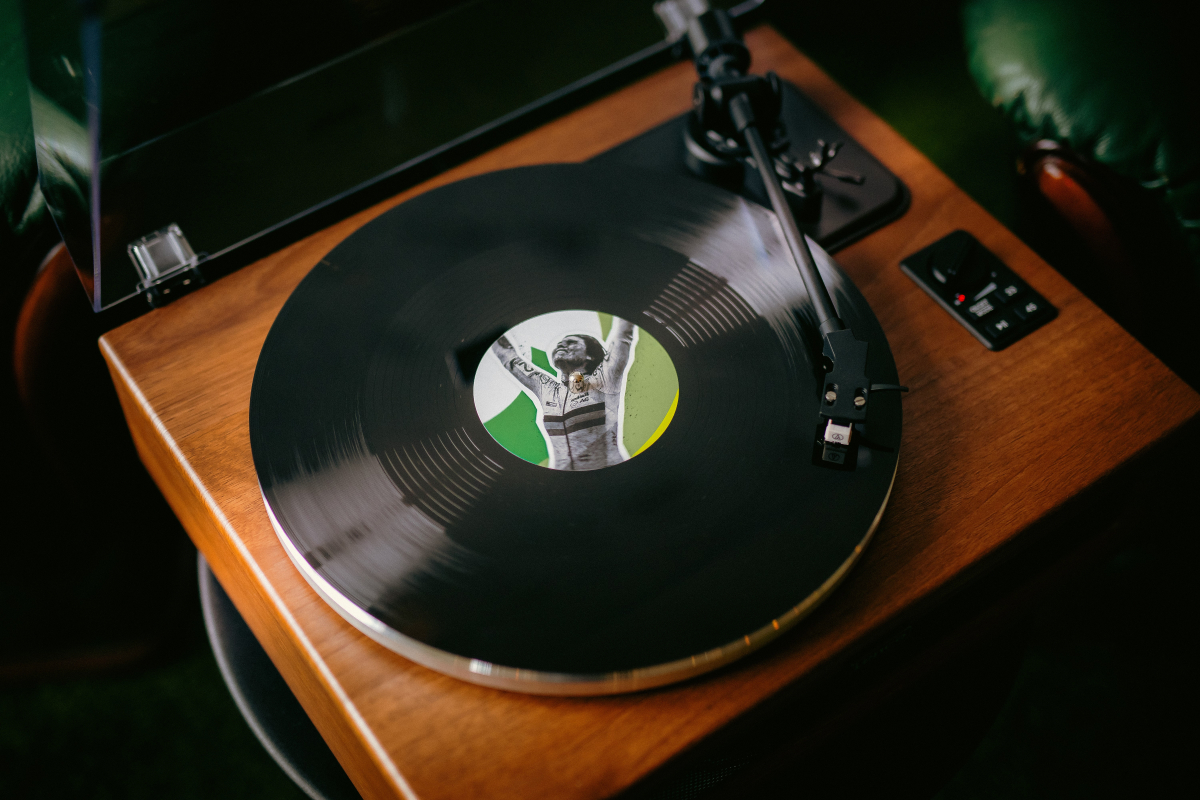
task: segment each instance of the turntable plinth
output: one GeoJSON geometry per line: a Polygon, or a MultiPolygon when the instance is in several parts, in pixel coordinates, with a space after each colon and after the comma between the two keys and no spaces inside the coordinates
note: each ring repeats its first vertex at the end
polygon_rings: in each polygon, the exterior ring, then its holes
{"type": "Polygon", "coordinates": [[[679,754],[853,658],[1034,538],[1045,538],[1059,516],[1097,499],[1093,489],[1172,436],[1200,411],[1200,397],[938,171],[936,167],[769,28],[747,35],[757,70],[772,69],[798,86],[908,185],[913,203],[905,216],[836,255],[878,314],[907,385],[905,441],[893,498],[874,542],[845,584],[799,629],[750,659],[689,683],[644,693],[598,699],[536,698],[473,686],[417,666],[361,635],[313,592],[286,556],[267,517],[251,458],[247,424],[252,375],[266,333],[288,294],[325,253],[368,220],[419,192],[475,174],[523,164],[584,160],[689,109],[692,65],[678,64],[284,249],[165,308],[153,311],[107,334],[100,342],[143,461],[227,591],[358,787],[367,798],[598,798],[619,794],[679,754]],[[958,228],[971,232],[1060,310],[1058,319],[998,354],[987,351],[898,270],[899,260],[958,228]]]}

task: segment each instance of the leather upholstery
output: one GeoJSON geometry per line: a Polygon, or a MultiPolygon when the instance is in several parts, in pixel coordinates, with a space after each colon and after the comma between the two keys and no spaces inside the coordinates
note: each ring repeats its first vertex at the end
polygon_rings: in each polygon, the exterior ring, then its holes
{"type": "Polygon", "coordinates": [[[1194,4],[1111,0],[968,0],[964,8],[964,31],[971,72],[982,93],[1014,122],[1026,143],[1050,138],[1142,185],[1163,200],[1176,219],[1200,279],[1200,90],[1196,87],[1200,64],[1194,4]]]}
{"type": "Polygon", "coordinates": [[[44,99],[31,95],[27,82],[19,0],[0,0],[0,350],[0,449],[9,468],[0,486],[0,503],[7,513],[0,535],[6,554],[0,566],[0,681],[126,667],[170,651],[190,634],[180,620],[187,620],[193,548],[138,460],[96,341],[105,321],[92,313],[69,256],[57,243],[61,240],[39,188],[35,146],[40,149],[43,169],[49,165],[74,181],[86,159],[86,147],[80,147],[80,126],[44,99]],[[33,115],[41,115],[38,141],[32,128],[33,115]]]}
{"type": "MultiPolygon", "coordinates": [[[[0,0],[0,258],[1,268],[8,272],[13,269],[12,260],[27,250],[29,241],[44,233],[47,222],[46,206],[38,186],[33,134],[20,15],[19,0],[0,0]]],[[[33,266],[45,253],[47,247],[34,257],[33,266]]]]}

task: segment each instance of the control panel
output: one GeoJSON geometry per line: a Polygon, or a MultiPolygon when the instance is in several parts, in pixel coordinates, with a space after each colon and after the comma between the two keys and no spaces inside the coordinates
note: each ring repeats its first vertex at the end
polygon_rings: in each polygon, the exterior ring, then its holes
{"type": "Polygon", "coordinates": [[[1000,350],[1057,316],[1057,310],[1023,281],[998,258],[966,231],[958,230],[904,259],[899,266],[988,349],[1000,350]]]}

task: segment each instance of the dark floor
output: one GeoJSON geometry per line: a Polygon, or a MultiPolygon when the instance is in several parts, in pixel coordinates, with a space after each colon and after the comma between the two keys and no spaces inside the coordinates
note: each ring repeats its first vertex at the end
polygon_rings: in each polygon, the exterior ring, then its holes
{"type": "Polygon", "coordinates": [[[0,797],[11,798],[289,798],[299,800],[305,797],[268,756],[236,710],[206,643],[199,643],[187,655],[168,665],[122,677],[63,681],[0,690],[0,797]]]}
{"type": "MultiPolygon", "coordinates": [[[[1200,659],[1193,641],[1200,626],[1193,565],[1200,563],[1200,541],[1193,527],[1171,524],[1171,516],[1151,514],[1144,527],[1130,529],[1117,552],[1065,587],[1035,612],[1023,661],[1008,701],[969,760],[937,796],[937,800],[1116,798],[1181,795],[1192,782],[1191,763],[1200,740],[1194,721],[1200,713],[1200,659]]],[[[170,664],[124,676],[48,682],[0,689],[0,797],[80,798],[299,798],[303,796],[271,761],[238,714],[203,638],[196,636],[188,652],[170,664]]]]}
{"type": "MultiPolygon", "coordinates": [[[[1200,737],[1194,722],[1200,710],[1200,690],[1195,679],[1200,665],[1195,639],[1200,623],[1194,568],[1200,549],[1195,522],[1175,526],[1172,516],[1160,516],[1130,530],[1121,550],[1062,591],[1035,613],[1023,662],[1006,705],[968,762],[938,795],[938,800],[1009,798],[1113,798],[1178,796],[1194,790],[1193,762],[1200,737]]],[[[1188,485],[1194,486],[1200,475],[1193,467],[1188,485]]]]}
{"type": "MultiPolygon", "coordinates": [[[[1007,704],[974,754],[937,797],[942,798],[1043,798],[1159,796],[1181,790],[1196,749],[1197,659],[1188,646],[1198,627],[1193,565],[1200,563],[1195,526],[1149,518],[1114,556],[1043,606],[1035,615],[1024,660],[1007,704]]],[[[100,677],[0,684],[0,797],[184,798],[197,797],[301,797],[263,750],[238,715],[202,636],[194,597],[182,599],[186,621],[156,666],[100,677]]],[[[817,5],[773,0],[775,24],[850,91],[885,118],[1005,224],[1027,236],[1013,169],[1015,146],[1002,119],[977,94],[965,69],[955,1],[817,5]]],[[[6,588],[0,620],[16,629],[35,599],[6,588]]],[[[50,558],[84,532],[45,531],[38,558],[50,558]]],[[[73,587],[79,593],[119,591],[119,586],[73,587]]],[[[80,575],[118,575],[90,569],[80,575]]],[[[169,552],[161,560],[179,563],[169,552]]]]}

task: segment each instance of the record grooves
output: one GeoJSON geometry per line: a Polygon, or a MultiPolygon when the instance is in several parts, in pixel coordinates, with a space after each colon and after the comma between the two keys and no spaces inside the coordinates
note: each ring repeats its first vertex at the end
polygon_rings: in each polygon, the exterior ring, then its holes
{"type": "MultiPolygon", "coordinates": [[[[263,495],[280,539],[305,577],[342,615],[378,641],[419,663],[473,682],[540,694],[595,694],[631,691],[682,679],[725,664],[777,636],[827,595],[857,557],[879,522],[895,473],[902,424],[898,394],[878,394],[854,471],[821,469],[811,459],[820,374],[812,356],[819,344],[803,285],[782,249],[772,213],[742,198],[689,179],[590,165],[553,165],[493,173],[434,190],[388,212],[350,236],[315,267],[284,305],[264,345],[255,375],[250,408],[251,445],[263,495]],[[568,345],[599,354],[568,378],[568,345]]],[[[882,331],[863,298],[827,255],[813,247],[839,313],[869,345],[869,366],[876,381],[897,383],[895,366],[882,331]]]]}

